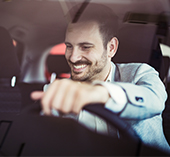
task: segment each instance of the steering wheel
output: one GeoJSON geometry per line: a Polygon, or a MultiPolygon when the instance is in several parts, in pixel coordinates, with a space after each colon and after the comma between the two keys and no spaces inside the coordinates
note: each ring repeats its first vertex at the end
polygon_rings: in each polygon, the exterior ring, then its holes
{"type": "MultiPolygon", "coordinates": [[[[86,105],[83,109],[102,118],[109,123],[118,130],[120,134],[120,138],[122,138],[136,142],[141,142],[140,138],[138,137],[136,133],[131,127],[128,123],[115,113],[106,108],[105,108],[103,104],[95,103],[97,104],[92,104],[86,105]]],[[[29,113],[36,115],[40,113],[41,109],[41,106],[39,101],[35,103],[37,104],[30,105],[30,106],[26,108],[26,110],[22,112],[22,114],[29,113]]]]}
{"type": "Polygon", "coordinates": [[[120,139],[122,136],[123,138],[133,140],[134,142],[138,142],[140,143],[141,141],[139,137],[138,137],[136,133],[127,122],[126,122],[120,117],[116,114],[106,108],[105,108],[103,104],[89,104],[91,105],[86,105],[83,109],[98,116],[102,118],[112,125],[113,126],[119,130],[121,137],[120,135],[120,139]]]}
{"type": "Polygon", "coordinates": [[[74,120],[63,118],[58,118],[47,116],[39,116],[41,109],[40,103],[38,101],[36,104],[32,104],[27,108],[19,115],[11,115],[1,114],[0,117],[1,123],[3,123],[7,130],[8,137],[6,133],[3,139],[3,143],[1,143],[0,156],[4,154],[11,156],[18,154],[17,156],[24,155],[30,156],[31,155],[38,156],[51,154],[52,155],[74,155],[72,156],[79,155],[98,155],[96,156],[103,155],[117,155],[115,156],[121,155],[123,156],[127,154],[131,156],[150,155],[163,155],[167,154],[166,153],[144,145],[129,124],[122,119],[117,115],[111,111],[105,108],[103,104],[92,104],[86,105],[83,109],[98,116],[102,118],[119,130],[120,134],[120,140],[116,138],[110,138],[109,136],[105,136],[97,134],[86,129],[82,125],[78,125],[74,120]],[[22,134],[18,134],[19,131],[22,134]]]}

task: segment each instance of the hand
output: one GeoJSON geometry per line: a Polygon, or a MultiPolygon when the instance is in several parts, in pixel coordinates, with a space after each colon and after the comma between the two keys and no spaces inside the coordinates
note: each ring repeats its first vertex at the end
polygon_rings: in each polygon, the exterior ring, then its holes
{"type": "Polygon", "coordinates": [[[64,113],[73,113],[78,114],[85,105],[92,103],[103,103],[105,104],[109,98],[109,94],[106,88],[102,86],[98,85],[93,85],[86,83],[82,83],[74,81],[67,79],[63,79],[61,80],[55,80],[48,88],[46,92],[40,92],[36,91],[31,93],[31,95],[32,99],[36,100],[41,99],[42,108],[43,112],[47,115],[51,115],[51,109],[54,109],[60,111],[64,113]]]}

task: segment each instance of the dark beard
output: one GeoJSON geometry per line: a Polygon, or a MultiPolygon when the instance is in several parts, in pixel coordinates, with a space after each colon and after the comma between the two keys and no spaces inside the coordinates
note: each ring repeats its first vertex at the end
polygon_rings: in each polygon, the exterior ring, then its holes
{"type": "MultiPolygon", "coordinates": [[[[76,77],[73,78],[73,76],[71,73],[71,79],[77,81],[87,82],[91,82],[95,80],[95,77],[96,75],[101,73],[106,64],[107,60],[107,53],[108,52],[104,51],[101,57],[101,60],[95,63],[95,65],[92,65],[92,62],[86,59],[86,60],[77,61],[76,63],[72,63],[69,59],[69,64],[74,65],[87,64],[88,66],[92,66],[89,69],[88,73],[83,77],[82,78],[76,77]],[[96,68],[97,67],[99,68],[96,68]]],[[[79,74],[82,72],[74,72],[74,74],[79,74]]]]}

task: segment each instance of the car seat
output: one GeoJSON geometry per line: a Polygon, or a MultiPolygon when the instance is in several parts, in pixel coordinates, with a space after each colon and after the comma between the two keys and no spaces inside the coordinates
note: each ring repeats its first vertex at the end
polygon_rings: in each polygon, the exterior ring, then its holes
{"type": "Polygon", "coordinates": [[[65,52],[66,48],[65,43],[61,43],[56,45],[50,50],[50,51],[46,59],[46,64],[45,62],[46,68],[46,78],[49,80],[47,81],[51,80],[52,73],[53,74],[55,74],[57,78],[70,78],[70,68],[65,58],[65,52]]]}
{"type": "Polygon", "coordinates": [[[0,112],[4,112],[17,113],[20,111],[21,107],[21,93],[18,86],[16,84],[17,78],[18,78],[20,73],[20,69],[19,65],[13,44],[12,39],[9,33],[5,28],[1,27],[0,28],[0,112]]]}

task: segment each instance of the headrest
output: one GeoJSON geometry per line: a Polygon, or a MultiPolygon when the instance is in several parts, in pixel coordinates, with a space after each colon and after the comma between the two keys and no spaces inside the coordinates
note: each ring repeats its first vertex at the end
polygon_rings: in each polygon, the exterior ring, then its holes
{"type": "Polygon", "coordinates": [[[4,28],[0,26],[0,78],[12,78],[14,76],[19,76],[20,70],[19,64],[15,50],[15,49],[13,45],[12,39],[8,31],[4,28]]]}
{"type": "Polygon", "coordinates": [[[53,72],[57,74],[68,73],[70,72],[70,68],[66,60],[64,55],[50,55],[52,54],[48,55],[46,62],[48,71],[51,73],[53,73],[53,72]]]}

